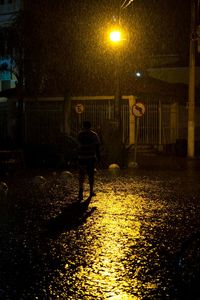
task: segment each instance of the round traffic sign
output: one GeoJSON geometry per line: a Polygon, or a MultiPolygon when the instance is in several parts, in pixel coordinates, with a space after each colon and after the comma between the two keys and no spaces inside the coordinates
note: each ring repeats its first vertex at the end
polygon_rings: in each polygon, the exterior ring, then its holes
{"type": "Polygon", "coordinates": [[[80,114],[83,113],[84,109],[84,105],[82,104],[76,104],[75,109],[76,113],[80,114]]]}
{"type": "Polygon", "coordinates": [[[135,103],[132,107],[132,114],[137,117],[141,117],[145,112],[145,107],[143,103],[137,102],[139,103],[135,103]]]}

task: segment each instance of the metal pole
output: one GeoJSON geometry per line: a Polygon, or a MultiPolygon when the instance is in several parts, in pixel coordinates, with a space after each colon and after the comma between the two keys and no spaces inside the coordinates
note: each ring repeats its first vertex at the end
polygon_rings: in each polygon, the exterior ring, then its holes
{"type": "Polygon", "coordinates": [[[136,101],[136,98],[133,96],[129,96],[129,145],[133,145],[135,142],[135,117],[132,112],[132,108],[136,101]]]}
{"type": "Polygon", "coordinates": [[[158,108],[159,114],[159,147],[158,145],[159,149],[159,150],[163,150],[161,149],[162,147],[162,104],[161,100],[159,100],[159,104],[158,108]]]}
{"type": "Polygon", "coordinates": [[[117,122],[119,122],[119,128],[121,124],[121,101],[120,84],[120,52],[119,54],[120,49],[117,49],[116,57],[115,76],[115,106],[114,104],[115,111],[114,115],[117,122]]]}
{"type": "Polygon", "coordinates": [[[68,93],[65,93],[63,107],[63,131],[64,135],[70,135],[71,125],[71,99],[68,93]]]}
{"type": "Polygon", "coordinates": [[[136,123],[135,129],[136,131],[135,136],[135,140],[134,155],[134,162],[136,163],[137,150],[138,138],[139,124],[139,117],[134,117],[136,118],[136,123]]]}
{"type": "MultiPolygon", "coordinates": [[[[120,81],[121,63],[121,51],[120,47],[121,46],[117,47],[115,55],[115,95],[114,114],[114,118],[118,128],[117,128],[120,132],[120,139],[121,137],[121,96],[120,81]]],[[[120,4],[119,2],[117,9],[117,16],[116,21],[118,26],[120,27],[120,23],[121,13],[120,4]]]]}
{"type": "Polygon", "coordinates": [[[189,72],[189,86],[188,117],[188,134],[187,155],[192,158],[194,157],[195,149],[195,42],[196,42],[194,38],[195,26],[195,0],[191,1],[191,17],[190,38],[190,51],[189,72]]]}

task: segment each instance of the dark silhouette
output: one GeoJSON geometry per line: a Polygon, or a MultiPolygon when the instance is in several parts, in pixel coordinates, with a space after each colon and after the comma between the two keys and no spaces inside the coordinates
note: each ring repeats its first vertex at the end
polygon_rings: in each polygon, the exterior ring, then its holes
{"type": "Polygon", "coordinates": [[[73,228],[75,228],[84,223],[89,216],[93,213],[96,208],[94,207],[90,209],[88,209],[91,199],[91,197],[88,197],[85,201],[81,202],[82,203],[76,201],[62,209],[62,212],[57,216],[49,221],[47,225],[47,229],[49,234],[54,236],[57,235],[65,230],[69,230],[73,228]]]}
{"type": "Polygon", "coordinates": [[[80,131],[78,135],[78,139],[79,147],[78,153],[79,173],[79,200],[81,201],[83,198],[84,185],[85,175],[87,172],[89,182],[90,190],[90,197],[94,196],[95,194],[93,190],[94,184],[94,175],[95,165],[98,160],[99,163],[100,159],[100,141],[99,137],[97,133],[91,130],[91,125],[90,121],[84,121],[83,124],[83,130],[80,131]]]}

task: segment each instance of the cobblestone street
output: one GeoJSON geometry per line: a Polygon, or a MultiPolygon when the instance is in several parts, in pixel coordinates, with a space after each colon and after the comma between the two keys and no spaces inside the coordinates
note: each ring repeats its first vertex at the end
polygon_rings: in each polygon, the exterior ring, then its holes
{"type": "Polygon", "coordinates": [[[191,294],[189,277],[186,285],[176,263],[176,259],[183,243],[190,235],[200,229],[200,196],[199,174],[196,161],[188,164],[164,170],[160,167],[150,168],[141,168],[113,173],[106,170],[97,172],[96,177],[96,188],[97,196],[86,202],[81,211],[76,201],[77,189],[77,174],[64,179],[59,172],[46,175],[44,184],[34,184],[31,178],[22,178],[13,187],[1,216],[1,281],[0,285],[1,299],[89,299],[199,299],[191,294]]]}

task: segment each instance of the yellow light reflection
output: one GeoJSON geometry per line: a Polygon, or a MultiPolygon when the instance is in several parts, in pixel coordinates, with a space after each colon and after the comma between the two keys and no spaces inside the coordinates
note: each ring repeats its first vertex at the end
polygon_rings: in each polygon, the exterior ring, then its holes
{"type": "MultiPolygon", "coordinates": [[[[140,229],[141,223],[133,217],[136,213],[135,209],[132,204],[133,199],[129,199],[131,207],[131,215],[127,211],[127,207],[124,206],[122,201],[116,199],[116,195],[113,195],[114,200],[105,203],[106,200],[101,202],[99,201],[94,205],[98,205],[98,210],[102,212],[100,223],[95,225],[100,227],[96,228],[96,232],[99,232],[99,235],[95,237],[91,246],[88,250],[88,256],[85,261],[93,261],[93,266],[88,275],[86,269],[85,276],[91,281],[95,283],[105,296],[109,297],[109,299],[129,299],[140,300],[140,297],[133,296],[125,292],[126,286],[127,284],[132,286],[133,280],[130,283],[128,278],[122,280],[122,274],[126,275],[126,270],[124,270],[123,259],[126,253],[130,249],[126,248],[126,244],[127,240],[134,240],[140,237],[140,229]],[[124,215],[126,219],[124,223],[124,215]]],[[[137,280],[134,280],[135,289],[137,289],[137,280]]],[[[101,195],[99,195],[100,199],[101,195]]]]}
{"type": "MultiPolygon", "coordinates": [[[[106,183],[106,192],[105,194],[103,186],[91,203],[91,206],[95,206],[97,212],[87,219],[87,222],[74,231],[66,232],[62,236],[63,251],[73,249],[67,245],[71,239],[74,243],[75,255],[69,258],[69,252],[67,252],[66,261],[64,265],[64,275],[60,272],[53,281],[55,282],[62,281],[63,292],[67,294],[70,286],[72,296],[68,296],[68,300],[81,299],[84,294],[85,299],[92,299],[91,297],[98,299],[125,300],[142,300],[141,290],[153,290],[157,288],[157,282],[153,278],[144,284],[140,278],[143,270],[146,266],[144,253],[135,250],[139,241],[143,240],[145,248],[145,239],[143,232],[144,221],[141,221],[141,216],[152,217],[146,213],[153,213],[154,207],[145,198],[138,195],[122,193],[118,194],[113,188],[113,183],[106,183]],[[139,262],[143,259],[142,263],[139,262]]],[[[55,286],[50,286],[52,294],[58,292],[55,286]]],[[[156,209],[160,209],[162,205],[157,204],[156,209]]]]}
{"type": "Polygon", "coordinates": [[[125,293],[122,294],[110,297],[109,300],[139,300],[142,298],[139,298],[136,296],[129,295],[125,293]]]}

